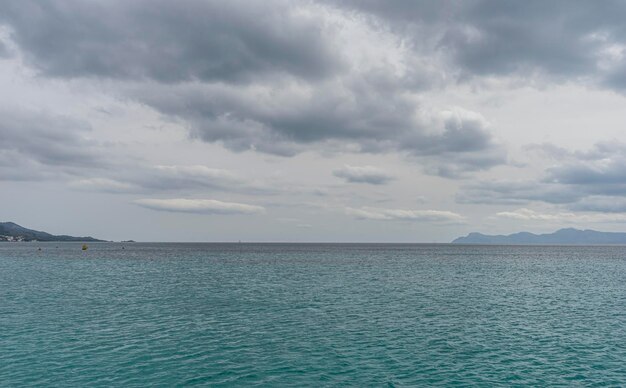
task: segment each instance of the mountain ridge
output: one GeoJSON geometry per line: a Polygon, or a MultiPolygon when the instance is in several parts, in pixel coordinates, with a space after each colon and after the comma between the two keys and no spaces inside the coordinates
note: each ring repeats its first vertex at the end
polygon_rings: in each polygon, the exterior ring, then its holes
{"type": "Polygon", "coordinates": [[[99,242],[104,241],[89,236],[85,237],[77,237],[65,235],[53,235],[46,232],[29,229],[21,226],[13,222],[0,222],[0,241],[8,241],[12,242],[27,241],[56,241],[60,242],[63,241],[86,242],[99,242]]]}
{"type": "Polygon", "coordinates": [[[506,235],[489,235],[476,232],[469,233],[468,235],[454,239],[451,244],[476,244],[493,245],[497,244],[506,245],[539,245],[544,244],[548,245],[552,244],[575,245],[626,244],[626,233],[618,232],[602,232],[589,229],[582,230],[573,228],[563,228],[552,233],[536,234],[524,231],[506,235]]]}

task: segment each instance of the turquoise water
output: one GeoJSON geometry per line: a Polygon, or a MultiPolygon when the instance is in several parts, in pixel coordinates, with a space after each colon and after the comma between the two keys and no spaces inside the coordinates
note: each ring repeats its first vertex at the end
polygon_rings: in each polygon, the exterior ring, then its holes
{"type": "Polygon", "coordinates": [[[78,243],[4,243],[0,245],[0,385],[91,386],[205,385],[244,386],[356,386],[501,385],[626,386],[626,247],[495,247],[432,245],[164,244],[90,244],[90,250],[82,252],[78,243]]]}

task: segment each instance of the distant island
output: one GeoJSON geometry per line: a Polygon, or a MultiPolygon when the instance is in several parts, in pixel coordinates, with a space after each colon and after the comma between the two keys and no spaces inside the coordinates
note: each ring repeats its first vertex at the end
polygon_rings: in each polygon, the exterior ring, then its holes
{"type": "Polygon", "coordinates": [[[67,241],[82,242],[98,242],[105,241],[89,237],[76,237],[64,235],[53,235],[45,232],[28,229],[16,224],[12,222],[0,222],[0,242],[19,242],[23,241],[60,242],[67,241]]]}
{"type": "Polygon", "coordinates": [[[508,235],[487,235],[479,233],[471,233],[464,237],[459,237],[451,242],[454,244],[517,245],[557,245],[561,244],[566,245],[590,245],[613,244],[626,244],[626,233],[612,232],[603,232],[591,230],[582,230],[571,228],[565,228],[549,234],[535,234],[527,232],[521,232],[508,235]]]}

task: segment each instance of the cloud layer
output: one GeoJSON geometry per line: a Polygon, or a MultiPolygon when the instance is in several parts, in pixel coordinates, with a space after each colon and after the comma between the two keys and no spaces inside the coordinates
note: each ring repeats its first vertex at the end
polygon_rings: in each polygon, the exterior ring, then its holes
{"type": "Polygon", "coordinates": [[[448,211],[430,210],[418,210],[396,209],[374,208],[372,207],[354,208],[349,207],[345,209],[346,214],[353,216],[358,219],[367,220],[385,220],[408,221],[421,222],[444,223],[460,223],[464,221],[464,217],[456,213],[448,211]]]}
{"type": "Polygon", "coordinates": [[[333,171],[333,175],[343,179],[347,182],[356,183],[366,183],[376,185],[382,185],[387,183],[394,179],[392,175],[379,168],[372,166],[352,166],[347,164],[343,167],[333,171]]]}
{"type": "Polygon", "coordinates": [[[626,211],[626,205],[623,198],[626,194],[626,145],[617,141],[597,143],[587,150],[570,151],[552,144],[534,145],[528,149],[539,150],[557,162],[544,170],[543,178],[536,180],[507,180],[471,183],[462,187],[457,194],[457,201],[463,203],[486,204],[526,204],[534,201],[561,205],[575,211],[613,212],[617,213],[626,211]]]}
{"type": "MultiPolygon", "coordinates": [[[[90,211],[114,212],[131,202],[143,208],[178,213],[258,215],[269,209],[272,219],[294,219],[314,235],[334,238],[368,226],[355,220],[411,222],[427,234],[429,225],[445,225],[451,230],[473,224],[517,227],[518,223],[617,222],[626,211],[626,148],[620,112],[626,97],[626,4],[618,2],[466,0],[456,1],[313,0],[309,1],[125,0],[94,1],[72,0],[4,0],[0,6],[0,200],[23,200],[23,209],[35,202],[52,214],[55,203],[90,204],[90,211]],[[103,206],[91,206],[93,197],[103,206]]],[[[223,224],[246,230],[245,217],[231,217],[223,224]]],[[[266,230],[291,232],[290,228],[278,222],[266,230]]],[[[135,208],[149,221],[152,213],[135,208]]],[[[214,217],[189,217],[192,223],[214,217]]]]}
{"type": "Polygon", "coordinates": [[[190,213],[228,215],[237,214],[259,214],[265,212],[264,207],[239,203],[225,202],[209,199],[188,199],[176,198],[174,199],[139,199],[134,201],[135,204],[149,209],[161,211],[190,213]]]}
{"type": "Polygon", "coordinates": [[[423,50],[439,50],[454,67],[462,79],[485,76],[519,76],[526,79],[538,77],[544,82],[564,82],[570,80],[589,82],[623,92],[626,85],[626,57],[623,52],[626,45],[626,31],[621,20],[626,13],[626,4],[619,1],[590,2],[561,0],[548,2],[537,0],[523,1],[475,0],[445,3],[434,1],[418,2],[407,0],[388,2],[383,0],[336,2],[340,6],[351,9],[355,8],[380,20],[410,38],[415,48],[423,50]]]}
{"type": "Polygon", "coordinates": [[[151,1],[144,0],[129,2],[119,0],[87,3],[78,0],[41,2],[28,0],[2,2],[0,19],[13,29],[13,37],[26,56],[29,63],[47,76],[68,78],[79,77],[100,77],[131,80],[151,79],[158,82],[171,83],[187,81],[215,81],[244,82],[256,77],[285,73],[305,78],[319,78],[331,73],[341,66],[341,62],[331,49],[330,37],[316,24],[316,20],[283,1],[269,1],[264,3],[203,1],[183,0],[175,3],[163,0],[151,1]]]}
{"type": "Polygon", "coordinates": [[[213,168],[202,165],[158,165],[154,166],[138,165],[123,171],[112,169],[105,171],[106,177],[89,177],[72,181],[69,185],[73,188],[81,190],[115,193],[148,193],[166,191],[182,191],[205,190],[269,195],[279,193],[278,189],[270,187],[267,183],[259,182],[253,179],[244,177],[228,170],[213,168]]]}
{"type": "Polygon", "coordinates": [[[90,127],[88,123],[67,117],[39,111],[19,109],[10,109],[0,106],[0,170],[0,180],[36,180],[47,179],[61,175],[74,175],[85,169],[99,169],[108,164],[100,145],[88,138],[90,127]]]}
{"type": "Polygon", "coordinates": [[[185,0],[181,2],[153,1],[91,3],[54,1],[43,3],[28,0],[4,2],[0,7],[0,22],[7,25],[24,61],[44,76],[55,78],[120,82],[115,92],[149,106],[172,120],[178,120],[189,128],[191,136],[209,142],[217,142],[234,151],[251,150],[290,157],[310,149],[376,153],[400,152],[424,165],[428,173],[453,177],[507,163],[506,151],[494,138],[488,122],[478,113],[456,107],[431,107],[423,103],[422,92],[443,76],[432,61],[424,61],[418,52],[406,49],[401,37],[354,18],[354,14],[323,3],[297,3],[278,1],[258,3],[185,0]]]}
{"type": "Polygon", "coordinates": [[[496,213],[496,216],[500,218],[507,218],[519,221],[530,221],[543,222],[555,224],[581,224],[583,225],[593,223],[607,223],[611,222],[620,223],[626,221],[626,215],[622,214],[577,214],[573,212],[564,212],[552,213],[540,212],[525,208],[521,208],[516,210],[496,213]]]}

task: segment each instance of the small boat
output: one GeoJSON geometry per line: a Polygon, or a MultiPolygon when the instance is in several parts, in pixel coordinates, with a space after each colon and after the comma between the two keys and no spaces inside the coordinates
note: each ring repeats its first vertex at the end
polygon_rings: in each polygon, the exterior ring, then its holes
{"type": "Polygon", "coordinates": [[[88,246],[85,244],[82,245],[82,250],[84,251],[88,249],[88,246]]]}

